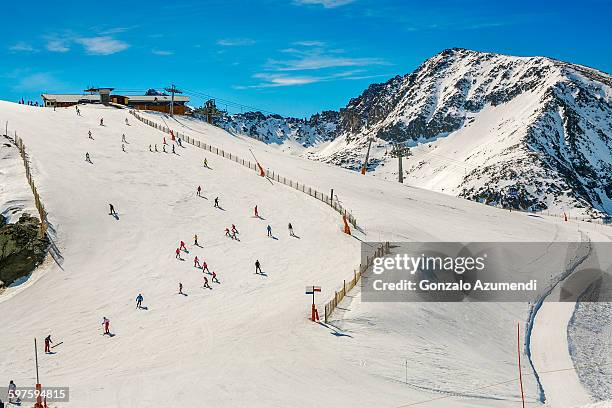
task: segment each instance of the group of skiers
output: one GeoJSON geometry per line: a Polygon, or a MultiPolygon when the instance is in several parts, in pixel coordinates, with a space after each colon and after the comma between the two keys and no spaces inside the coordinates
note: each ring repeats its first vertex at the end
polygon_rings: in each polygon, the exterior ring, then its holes
{"type": "Polygon", "coordinates": [[[237,235],[239,233],[234,223],[231,226],[231,229],[226,227],[225,230],[225,234],[228,238],[229,237],[234,240],[238,240],[237,235]]]}
{"type": "MultiPolygon", "coordinates": [[[[123,152],[126,152],[125,148],[125,144],[129,144],[126,139],[125,133],[123,133],[122,136],[122,143],[121,147],[123,152]]],[[[93,164],[89,152],[86,152],[85,157],[85,161],[91,164],[93,164]]],[[[88,133],[88,138],[92,140],[96,140],[93,137],[91,130],[89,130],[88,133]]],[[[78,106],[75,106],[77,116],[81,116],[81,114],[80,110],[78,106]]],[[[100,118],[100,126],[104,126],[104,122],[103,118],[100,118]]],[[[125,120],[126,125],[130,126],[127,117],[125,120]]],[[[151,145],[149,145],[149,149],[151,152],[151,145]]],[[[157,151],[157,145],[154,150],[157,151]]],[[[174,152],[174,145],[173,147],[173,154],[174,152]]],[[[165,152],[165,147],[164,150],[165,152]]]]}
{"type": "Polygon", "coordinates": [[[31,106],[37,106],[38,108],[39,104],[38,101],[28,101],[26,102],[22,97],[22,99],[18,101],[18,104],[26,105],[31,106]]]}

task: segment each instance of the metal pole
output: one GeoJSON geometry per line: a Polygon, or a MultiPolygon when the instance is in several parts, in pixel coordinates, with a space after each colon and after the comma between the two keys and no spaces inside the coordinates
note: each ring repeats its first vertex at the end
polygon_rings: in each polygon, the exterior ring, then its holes
{"type": "Polygon", "coordinates": [[[175,87],[173,83],[171,89],[172,89],[171,94],[171,101],[170,112],[170,116],[173,117],[173,113],[174,97],[174,93],[175,87]]]}
{"type": "Polygon", "coordinates": [[[333,198],[334,190],[332,187],[331,192],[330,199],[331,197],[331,203],[333,203],[333,198]]]}
{"type": "Polygon", "coordinates": [[[405,363],[405,383],[408,384],[408,363],[406,358],[405,363]]]}
{"type": "Polygon", "coordinates": [[[37,349],[37,341],[35,337],[34,340],[35,356],[36,372],[36,376],[37,384],[39,384],[39,370],[38,366],[37,349]]]}
{"type": "Polygon", "coordinates": [[[403,183],[403,177],[402,160],[403,156],[401,151],[398,156],[398,173],[399,177],[398,181],[401,183],[403,183]]]}
{"type": "Polygon", "coordinates": [[[520,387],[522,402],[522,408],[525,408],[525,403],[523,387],[522,374],[521,364],[520,341],[520,323],[517,323],[517,335],[518,357],[518,361],[519,375],[520,387]]]}

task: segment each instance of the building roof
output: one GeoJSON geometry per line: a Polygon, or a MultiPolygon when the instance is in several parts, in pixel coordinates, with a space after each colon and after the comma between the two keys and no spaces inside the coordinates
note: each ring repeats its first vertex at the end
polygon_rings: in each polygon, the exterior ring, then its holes
{"type": "Polygon", "coordinates": [[[60,103],[77,103],[80,101],[84,101],[95,102],[100,101],[100,95],[84,94],[45,94],[47,93],[41,95],[44,100],[54,100],[60,103]]]}
{"type": "Polygon", "coordinates": [[[85,89],[84,92],[94,92],[106,91],[110,92],[114,90],[116,88],[106,87],[92,87],[94,88],[85,89]]]}
{"type": "MultiPolygon", "coordinates": [[[[170,95],[145,95],[141,96],[135,95],[130,95],[125,97],[127,97],[129,102],[170,102],[172,98],[170,95]]],[[[173,100],[176,102],[189,102],[189,97],[185,96],[175,95],[173,100]]]]}

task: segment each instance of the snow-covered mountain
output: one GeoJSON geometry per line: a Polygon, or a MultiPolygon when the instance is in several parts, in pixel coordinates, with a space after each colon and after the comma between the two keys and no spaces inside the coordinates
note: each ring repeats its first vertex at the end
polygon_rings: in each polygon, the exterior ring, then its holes
{"type": "Polygon", "coordinates": [[[248,112],[219,118],[216,124],[233,133],[244,134],[268,143],[281,144],[292,142],[304,148],[312,147],[324,142],[333,140],[339,120],[340,114],[335,111],[324,111],[313,115],[307,119],[284,117],[275,114],[265,115],[260,112],[248,112]]]}
{"type": "Polygon", "coordinates": [[[368,169],[379,177],[397,178],[397,163],[390,153],[392,144],[401,143],[412,148],[413,155],[403,162],[407,183],[479,201],[524,209],[547,209],[595,215],[602,212],[612,214],[612,78],[609,74],[590,68],[543,57],[517,57],[459,49],[448,49],[427,60],[411,74],[395,77],[384,83],[372,85],[338,112],[325,112],[306,120],[252,113],[235,115],[223,119],[219,125],[234,132],[245,134],[277,145],[296,141],[305,148],[300,153],[307,157],[357,170],[363,163],[369,138],[374,138],[368,169]]]}

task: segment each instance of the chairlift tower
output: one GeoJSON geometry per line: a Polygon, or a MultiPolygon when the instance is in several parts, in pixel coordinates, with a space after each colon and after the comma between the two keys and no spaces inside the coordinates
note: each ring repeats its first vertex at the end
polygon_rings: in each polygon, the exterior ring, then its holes
{"type": "Polygon", "coordinates": [[[181,90],[177,89],[175,85],[173,83],[170,87],[166,87],[164,90],[171,93],[170,115],[171,116],[173,116],[174,98],[175,94],[181,94],[182,92],[181,90]]]}
{"type": "Polygon", "coordinates": [[[410,148],[403,145],[399,143],[395,143],[391,152],[392,157],[398,157],[398,181],[403,184],[403,157],[411,156],[410,148]]]}

